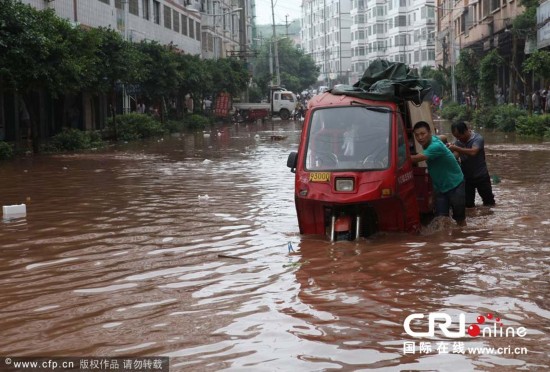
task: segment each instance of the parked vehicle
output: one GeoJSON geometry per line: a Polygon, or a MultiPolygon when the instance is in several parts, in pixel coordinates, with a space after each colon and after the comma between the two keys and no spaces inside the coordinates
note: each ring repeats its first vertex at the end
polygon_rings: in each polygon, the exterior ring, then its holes
{"type": "Polygon", "coordinates": [[[244,120],[253,121],[258,119],[262,119],[268,116],[278,116],[283,120],[288,120],[291,116],[291,114],[294,110],[298,101],[296,95],[292,92],[282,88],[274,87],[270,90],[269,103],[250,103],[244,102],[234,103],[233,106],[237,111],[238,109],[244,120]]]}
{"type": "Polygon", "coordinates": [[[418,85],[406,78],[407,74],[396,74],[395,70],[409,72],[407,67],[383,61],[382,65],[371,64],[360,83],[354,87],[345,86],[312,98],[309,102],[298,151],[290,153],[287,164],[295,174],[295,201],[300,232],[304,234],[318,234],[328,236],[331,241],[366,237],[378,231],[418,231],[421,225],[421,213],[428,214],[432,212],[432,186],[425,164],[413,165],[410,155],[418,150],[411,129],[417,121],[422,120],[432,123],[429,102],[423,102],[423,97],[431,90],[426,82],[416,79],[418,85]],[[380,80],[377,86],[370,77],[381,75],[380,70],[393,78],[380,80]]]}

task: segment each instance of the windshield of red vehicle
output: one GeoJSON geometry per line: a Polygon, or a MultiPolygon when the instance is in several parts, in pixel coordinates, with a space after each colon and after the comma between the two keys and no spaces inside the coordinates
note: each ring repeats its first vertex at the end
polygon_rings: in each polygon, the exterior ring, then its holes
{"type": "Polygon", "coordinates": [[[383,112],[370,110],[364,107],[356,106],[339,107],[315,110],[312,114],[307,145],[306,162],[306,170],[324,171],[333,170],[375,170],[388,168],[390,160],[390,123],[391,117],[390,112],[383,112]]]}

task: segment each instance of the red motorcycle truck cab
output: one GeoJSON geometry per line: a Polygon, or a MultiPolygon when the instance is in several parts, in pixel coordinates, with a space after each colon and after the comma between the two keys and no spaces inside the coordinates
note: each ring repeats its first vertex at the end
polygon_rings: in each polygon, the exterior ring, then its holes
{"type": "MultiPolygon", "coordinates": [[[[418,80],[404,79],[397,80],[383,79],[387,84],[382,87],[382,91],[372,92],[359,87],[348,87],[338,91],[333,90],[311,99],[305,119],[298,151],[290,154],[287,164],[295,174],[295,201],[300,231],[303,234],[317,234],[326,235],[332,240],[347,239],[351,240],[380,231],[419,231],[422,213],[430,213],[432,209],[432,193],[431,182],[425,167],[413,165],[410,156],[417,149],[411,129],[417,121],[422,120],[432,123],[429,102],[421,102],[429,88],[418,80]]],[[[396,76],[396,69],[403,69],[405,65],[389,63],[382,69],[387,74],[396,76]]]]}

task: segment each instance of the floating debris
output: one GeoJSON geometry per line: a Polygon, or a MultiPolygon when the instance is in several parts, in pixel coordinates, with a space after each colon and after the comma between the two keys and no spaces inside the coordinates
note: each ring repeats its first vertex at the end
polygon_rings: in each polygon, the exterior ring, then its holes
{"type": "Polygon", "coordinates": [[[235,260],[246,260],[245,258],[234,256],[225,255],[221,254],[218,254],[218,258],[237,259],[235,260]]]}
{"type": "Polygon", "coordinates": [[[295,252],[294,250],[291,242],[288,242],[288,252],[291,253],[291,252],[295,252]]]}

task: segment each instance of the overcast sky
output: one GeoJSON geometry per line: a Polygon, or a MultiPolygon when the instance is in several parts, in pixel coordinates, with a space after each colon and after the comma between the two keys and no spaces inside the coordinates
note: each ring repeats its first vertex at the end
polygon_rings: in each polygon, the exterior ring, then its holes
{"type": "MultiPolygon", "coordinates": [[[[285,24],[285,16],[288,15],[288,22],[294,19],[300,18],[301,6],[302,0],[273,0],[275,15],[275,24],[285,24]]],[[[261,25],[268,24],[272,24],[272,17],[271,0],[256,0],[256,24],[261,25]]]]}

